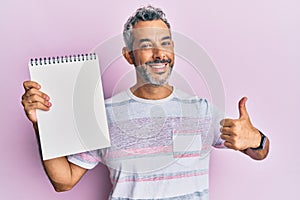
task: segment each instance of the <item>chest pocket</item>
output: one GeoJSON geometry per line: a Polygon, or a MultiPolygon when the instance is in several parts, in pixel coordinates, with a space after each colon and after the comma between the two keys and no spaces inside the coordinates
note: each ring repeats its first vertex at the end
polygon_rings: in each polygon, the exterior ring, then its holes
{"type": "Polygon", "coordinates": [[[176,158],[180,158],[197,157],[201,156],[202,142],[201,134],[200,130],[173,130],[172,141],[173,139],[172,149],[173,147],[173,157],[176,158]]]}

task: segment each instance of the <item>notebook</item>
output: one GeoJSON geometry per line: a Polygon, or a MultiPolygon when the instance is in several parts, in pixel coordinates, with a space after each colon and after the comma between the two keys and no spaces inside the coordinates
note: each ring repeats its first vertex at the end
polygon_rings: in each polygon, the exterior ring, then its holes
{"type": "Polygon", "coordinates": [[[31,59],[29,62],[29,68],[31,80],[38,82],[41,86],[41,91],[49,95],[52,106],[49,111],[37,110],[37,116],[41,147],[43,160],[99,149],[109,147],[110,143],[102,86],[100,69],[99,68],[98,56],[94,53],[90,54],[31,59]]]}

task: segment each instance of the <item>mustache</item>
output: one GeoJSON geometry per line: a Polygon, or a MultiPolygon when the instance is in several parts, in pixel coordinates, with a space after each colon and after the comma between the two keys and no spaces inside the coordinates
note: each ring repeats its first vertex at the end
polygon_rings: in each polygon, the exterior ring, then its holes
{"type": "Polygon", "coordinates": [[[146,62],[145,64],[148,65],[162,63],[169,63],[170,64],[172,62],[171,59],[165,59],[159,60],[161,59],[154,59],[156,60],[146,62]]]}

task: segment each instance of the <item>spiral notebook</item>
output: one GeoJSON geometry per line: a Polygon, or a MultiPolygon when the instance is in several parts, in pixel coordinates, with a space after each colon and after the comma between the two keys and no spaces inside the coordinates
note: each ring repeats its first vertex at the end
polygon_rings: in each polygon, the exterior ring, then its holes
{"type": "Polygon", "coordinates": [[[29,63],[29,68],[31,80],[38,82],[41,86],[41,91],[49,95],[52,106],[49,111],[37,110],[37,115],[43,161],[58,157],[104,148],[110,146],[110,142],[108,129],[100,71],[99,67],[98,56],[94,53],[89,54],[31,59],[29,63]]]}

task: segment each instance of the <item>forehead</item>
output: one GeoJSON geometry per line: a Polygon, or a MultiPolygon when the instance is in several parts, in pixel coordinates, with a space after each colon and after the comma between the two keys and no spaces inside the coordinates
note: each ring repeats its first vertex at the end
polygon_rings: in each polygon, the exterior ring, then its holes
{"type": "Polygon", "coordinates": [[[139,39],[141,38],[158,39],[166,36],[170,36],[170,31],[166,24],[161,20],[154,20],[150,21],[140,21],[136,24],[133,27],[132,33],[134,37],[135,40],[139,38],[139,39]]]}

